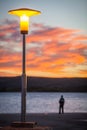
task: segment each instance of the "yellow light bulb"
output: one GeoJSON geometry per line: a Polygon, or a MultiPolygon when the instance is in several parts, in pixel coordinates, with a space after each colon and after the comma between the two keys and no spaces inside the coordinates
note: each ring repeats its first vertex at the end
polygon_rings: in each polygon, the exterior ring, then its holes
{"type": "Polygon", "coordinates": [[[20,30],[22,34],[27,34],[28,33],[29,23],[29,17],[25,15],[22,15],[20,18],[20,30]]]}

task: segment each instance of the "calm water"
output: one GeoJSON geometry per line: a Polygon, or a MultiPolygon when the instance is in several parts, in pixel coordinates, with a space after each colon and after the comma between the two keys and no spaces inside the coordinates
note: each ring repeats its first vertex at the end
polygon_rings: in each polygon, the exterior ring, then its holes
{"type": "MultiPolygon", "coordinates": [[[[43,113],[58,112],[58,105],[59,107],[58,101],[61,95],[62,94],[63,94],[63,95],[65,99],[65,112],[87,112],[87,93],[32,93],[27,93],[27,113],[43,113]]],[[[0,113],[20,113],[21,111],[21,93],[0,93],[0,113]]]]}

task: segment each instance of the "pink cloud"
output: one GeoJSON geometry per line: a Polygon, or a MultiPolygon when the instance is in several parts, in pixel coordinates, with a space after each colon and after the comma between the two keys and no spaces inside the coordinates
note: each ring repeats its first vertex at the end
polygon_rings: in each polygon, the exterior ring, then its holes
{"type": "MultiPolygon", "coordinates": [[[[33,31],[26,37],[27,49],[27,70],[35,70],[56,73],[65,73],[62,75],[67,75],[68,71],[67,73],[63,71],[66,66],[66,65],[70,67],[71,65],[75,66],[77,65],[86,63],[86,55],[87,43],[86,45],[87,40],[87,36],[82,34],[81,36],[81,32],[78,30],[68,29],[56,27],[51,27],[40,24],[33,23],[31,26],[33,31]],[[35,32],[34,30],[35,28],[35,32]]],[[[3,69],[8,69],[12,71],[13,68],[21,73],[21,61],[22,53],[20,49],[22,45],[21,35],[20,35],[18,22],[16,21],[5,20],[0,26],[0,53],[1,57],[0,64],[0,72],[2,68],[3,69]]],[[[86,74],[85,73],[85,72],[81,72],[81,76],[86,74]]]]}

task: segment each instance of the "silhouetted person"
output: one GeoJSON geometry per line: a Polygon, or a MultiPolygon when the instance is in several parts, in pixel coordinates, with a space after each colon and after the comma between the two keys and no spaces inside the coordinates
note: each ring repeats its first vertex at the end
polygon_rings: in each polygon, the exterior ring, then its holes
{"type": "Polygon", "coordinates": [[[59,114],[64,113],[64,108],[65,98],[64,100],[63,95],[61,95],[61,98],[59,100],[59,114]]]}

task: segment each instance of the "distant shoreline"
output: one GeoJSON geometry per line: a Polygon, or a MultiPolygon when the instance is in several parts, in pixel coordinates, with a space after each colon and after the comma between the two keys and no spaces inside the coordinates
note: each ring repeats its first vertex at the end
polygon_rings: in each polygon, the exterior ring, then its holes
{"type": "MultiPolygon", "coordinates": [[[[34,77],[27,77],[27,92],[87,92],[87,78],[50,78],[34,77]]],[[[17,77],[0,77],[0,92],[21,92],[21,88],[22,84],[21,81],[21,77],[19,76],[17,77]]]]}

